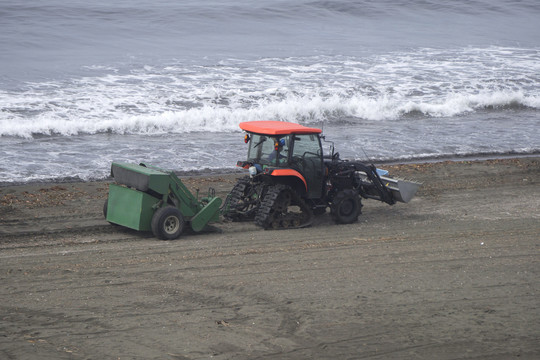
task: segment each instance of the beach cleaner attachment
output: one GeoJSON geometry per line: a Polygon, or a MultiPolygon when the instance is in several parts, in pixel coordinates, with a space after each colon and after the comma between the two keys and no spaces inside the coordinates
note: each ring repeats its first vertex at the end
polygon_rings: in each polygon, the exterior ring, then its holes
{"type": "Polygon", "coordinates": [[[105,202],[103,211],[106,221],[140,231],[151,231],[158,238],[164,240],[177,239],[188,225],[196,233],[202,231],[208,223],[219,221],[221,199],[216,197],[214,189],[209,189],[208,196],[198,200],[186,187],[174,172],[143,164],[113,163],[111,167],[111,175],[116,182],[109,185],[108,197],[105,202]]]}

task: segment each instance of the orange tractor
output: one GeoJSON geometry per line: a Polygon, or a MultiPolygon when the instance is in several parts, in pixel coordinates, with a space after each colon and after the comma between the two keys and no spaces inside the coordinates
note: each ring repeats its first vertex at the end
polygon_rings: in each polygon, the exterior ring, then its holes
{"type": "Polygon", "coordinates": [[[314,215],[324,214],[328,207],[335,222],[345,224],[357,221],[362,209],[361,198],[379,200],[391,205],[397,202],[408,202],[415,194],[421,184],[389,177],[386,171],[378,169],[373,165],[355,161],[341,160],[332,145],[330,154],[323,155],[321,130],[287,122],[273,121],[240,122],[240,128],[246,132],[244,139],[248,147],[247,161],[239,161],[237,165],[249,171],[249,176],[239,179],[228,196],[222,209],[224,217],[234,221],[253,220],[265,229],[297,228],[311,225],[314,215]]]}

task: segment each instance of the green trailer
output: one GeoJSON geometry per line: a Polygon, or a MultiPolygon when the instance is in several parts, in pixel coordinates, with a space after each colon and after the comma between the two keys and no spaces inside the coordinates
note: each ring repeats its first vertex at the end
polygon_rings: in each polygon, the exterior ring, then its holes
{"type": "Polygon", "coordinates": [[[104,205],[103,213],[107,221],[139,231],[152,231],[157,238],[164,240],[177,239],[188,225],[194,232],[200,232],[211,222],[219,222],[221,199],[215,196],[213,189],[209,189],[208,195],[200,200],[189,191],[174,172],[143,164],[134,164],[113,162],[111,168],[111,174],[115,182],[110,184],[108,197],[104,205]]]}

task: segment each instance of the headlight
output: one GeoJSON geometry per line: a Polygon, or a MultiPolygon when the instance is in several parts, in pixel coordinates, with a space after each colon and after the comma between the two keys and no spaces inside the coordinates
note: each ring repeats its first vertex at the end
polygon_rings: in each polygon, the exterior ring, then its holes
{"type": "Polygon", "coordinates": [[[257,174],[257,170],[255,166],[251,166],[250,168],[249,166],[249,173],[251,177],[255,176],[257,174]]]}

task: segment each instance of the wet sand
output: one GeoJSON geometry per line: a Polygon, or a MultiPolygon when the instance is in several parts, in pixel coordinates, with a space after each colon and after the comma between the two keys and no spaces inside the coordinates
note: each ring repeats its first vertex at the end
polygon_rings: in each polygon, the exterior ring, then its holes
{"type": "MultiPolygon", "coordinates": [[[[184,235],[177,241],[159,241],[151,236],[108,224],[101,214],[107,191],[107,182],[23,185],[0,188],[0,277],[1,285],[0,359],[411,359],[540,359],[540,181],[540,158],[450,162],[385,166],[391,173],[424,182],[419,194],[409,203],[392,206],[366,199],[358,224],[334,226],[328,214],[318,217],[311,228],[266,232],[249,223],[221,223],[205,233],[184,235]]],[[[210,185],[224,198],[238,175],[183,178],[187,186],[204,194],[210,185]]]]}

